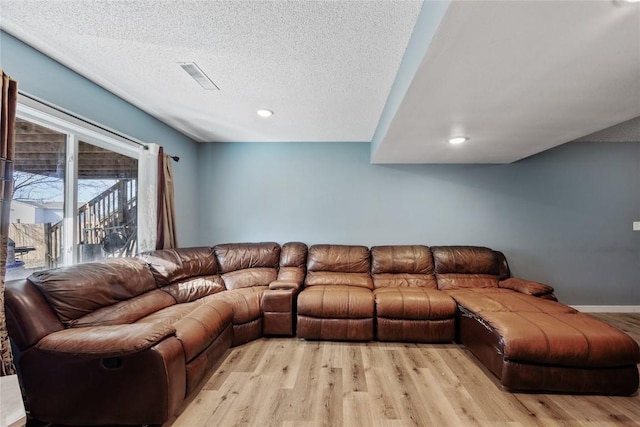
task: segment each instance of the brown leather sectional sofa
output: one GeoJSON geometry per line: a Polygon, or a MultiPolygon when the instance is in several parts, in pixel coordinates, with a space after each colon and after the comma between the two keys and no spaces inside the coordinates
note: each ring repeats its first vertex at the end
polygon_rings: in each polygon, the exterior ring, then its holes
{"type": "Polygon", "coordinates": [[[422,342],[459,342],[466,346],[509,390],[629,395],[638,390],[639,345],[623,332],[556,301],[552,287],[512,277],[503,253],[480,247],[377,246],[370,249],[363,246],[319,245],[308,247],[301,243],[247,243],[155,251],[128,259],[113,259],[35,273],[26,280],[7,282],[5,292],[7,322],[27,406],[34,418],[50,422],[75,425],[123,424],[160,424],[176,413],[229,348],[266,335],[296,336],[307,339],[422,342]]]}

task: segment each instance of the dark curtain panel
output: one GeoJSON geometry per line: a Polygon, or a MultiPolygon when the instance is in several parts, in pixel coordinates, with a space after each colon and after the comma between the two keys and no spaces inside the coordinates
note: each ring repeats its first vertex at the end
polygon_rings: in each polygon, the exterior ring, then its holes
{"type": "Polygon", "coordinates": [[[18,93],[17,82],[2,72],[2,99],[0,109],[0,125],[1,129],[0,136],[0,244],[0,353],[1,359],[0,376],[15,374],[12,358],[11,349],[6,326],[4,303],[4,278],[6,270],[6,263],[9,225],[10,221],[10,206],[13,188],[13,163],[15,147],[15,133],[14,128],[18,93]]]}
{"type": "Polygon", "coordinates": [[[159,150],[158,161],[158,189],[157,216],[158,220],[156,249],[177,248],[177,240],[175,227],[176,225],[176,219],[174,201],[174,192],[173,175],[171,161],[171,157],[164,153],[162,146],[159,150]]]}

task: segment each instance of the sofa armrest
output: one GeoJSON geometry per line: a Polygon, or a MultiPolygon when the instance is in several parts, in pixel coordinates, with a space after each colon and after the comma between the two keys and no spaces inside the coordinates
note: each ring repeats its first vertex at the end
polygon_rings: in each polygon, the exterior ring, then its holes
{"type": "Polygon", "coordinates": [[[519,278],[507,278],[509,279],[502,280],[497,283],[500,288],[510,289],[524,294],[535,296],[541,296],[546,295],[553,294],[554,288],[548,285],[540,283],[519,278]]]}
{"type": "Polygon", "coordinates": [[[274,280],[276,281],[272,281],[269,285],[269,289],[272,290],[292,290],[297,291],[301,286],[301,284],[297,282],[293,281],[285,280],[274,280]]]}
{"type": "Polygon", "coordinates": [[[76,357],[99,358],[107,358],[124,356],[140,352],[150,348],[167,337],[175,334],[176,330],[173,326],[159,323],[141,323],[139,324],[131,324],[64,329],[50,334],[41,339],[36,345],[38,349],[45,352],[76,357]]]}
{"type": "Polygon", "coordinates": [[[296,299],[302,284],[295,281],[281,280],[275,280],[270,283],[269,289],[264,292],[262,300],[263,314],[263,334],[268,335],[293,336],[295,332],[295,321],[296,299]]]}
{"type": "MultiPolygon", "coordinates": [[[[127,355],[113,357],[107,352],[95,357],[81,349],[79,354],[41,350],[34,345],[21,354],[18,364],[22,375],[21,379],[31,416],[36,419],[48,421],[56,425],[132,425],[163,424],[177,412],[185,397],[186,391],[186,376],[184,352],[180,341],[173,334],[147,349],[127,355]]],[[[72,347],[66,346],[64,351],[73,351],[72,347]]],[[[124,329],[130,325],[121,325],[124,329]]]]}

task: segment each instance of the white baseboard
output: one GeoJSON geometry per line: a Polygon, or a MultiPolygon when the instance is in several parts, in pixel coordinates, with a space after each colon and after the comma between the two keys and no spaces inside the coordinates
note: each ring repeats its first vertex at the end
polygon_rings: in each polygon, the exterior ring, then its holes
{"type": "Polygon", "coordinates": [[[601,313],[640,313],[640,305],[570,305],[575,309],[582,312],[601,313]]]}

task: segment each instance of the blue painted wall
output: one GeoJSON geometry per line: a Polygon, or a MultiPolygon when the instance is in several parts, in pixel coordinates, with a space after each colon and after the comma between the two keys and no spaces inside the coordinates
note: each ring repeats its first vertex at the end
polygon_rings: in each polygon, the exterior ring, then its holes
{"type": "Polygon", "coordinates": [[[510,165],[369,165],[370,143],[292,143],[199,144],[7,34],[0,35],[0,61],[3,68],[18,81],[24,91],[141,140],[159,143],[182,160],[174,165],[180,246],[225,242],[272,240],[280,242],[299,240],[312,244],[321,242],[370,245],[412,243],[485,245],[505,252],[516,275],[553,284],[561,300],[571,304],[640,305],[640,232],[631,232],[631,222],[640,220],[640,143],[571,143],[510,165]]]}
{"type": "Polygon", "coordinates": [[[369,143],[211,143],[203,145],[199,168],[203,182],[201,243],[274,240],[280,242],[298,240],[308,243],[334,243],[371,245],[416,243],[431,245],[464,244],[488,246],[505,252],[515,275],[552,284],[561,300],[571,304],[640,305],[640,232],[632,232],[632,222],[640,220],[640,143],[570,143],[510,165],[369,165],[369,143]]]}
{"type": "Polygon", "coordinates": [[[198,144],[189,138],[99,86],[8,34],[0,31],[0,64],[6,73],[18,81],[20,90],[67,110],[145,142],[156,143],[165,147],[165,151],[181,158],[179,163],[173,163],[175,178],[175,194],[178,223],[178,243],[183,246],[192,246],[199,239],[197,227],[198,219],[198,175],[194,166],[197,162],[198,144]]]}

